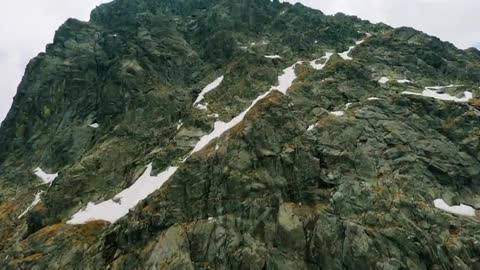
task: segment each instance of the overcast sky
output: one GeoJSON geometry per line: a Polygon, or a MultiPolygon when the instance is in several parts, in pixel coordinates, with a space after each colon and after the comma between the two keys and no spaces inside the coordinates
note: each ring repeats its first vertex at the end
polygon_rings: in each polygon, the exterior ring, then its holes
{"type": "MultiPolygon", "coordinates": [[[[44,49],[46,44],[52,42],[55,30],[69,17],[73,17],[83,20],[88,20],[89,13],[96,5],[110,1],[104,0],[16,0],[2,2],[2,14],[0,18],[0,34],[2,38],[0,44],[0,121],[4,119],[28,61],[44,49]]],[[[328,14],[333,14],[339,11],[376,22],[385,22],[393,26],[411,26],[428,33],[449,41],[461,48],[475,46],[480,47],[480,17],[478,13],[480,6],[480,0],[305,0],[295,1],[288,2],[301,2],[308,6],[320,9],[328,14]]]]}

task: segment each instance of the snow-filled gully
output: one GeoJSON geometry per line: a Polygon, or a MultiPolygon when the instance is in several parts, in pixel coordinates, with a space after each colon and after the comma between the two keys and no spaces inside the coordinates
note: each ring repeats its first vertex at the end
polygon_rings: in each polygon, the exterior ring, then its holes
{"type": "Polygon", "coordinates": [[[340,57],[344,60],[353,60],[353,58],[349,56],[350,52],[357,46],[363,43],[366,40],[359,40],[361,41],[357,41],[355,46],[350,46],[348,50],[344,52],[340,53],[339,54],[340,57]]]}
{"type": "MultiPolygon", "coordinates": [[[[87,207],[74,214],[67,224],[83,224],[90,221],[99,220],[104,220],[113,223],[124,216],[141,201],[157,190],[174,175],[179,167],[170,167],[156,176],[151,176],[152,168],[152,164],[149,164],[141,177],[130,187],[118,194],[112,199],[97,204],[89,202],[87,207]]],[[[277,91],[285,95],[297,77],[295,73],[295,65],[304,63],[303,61],[299,61],[291,66],[284,69],[282,74],[278,77],[279,84],[253,100],[249,107],[227,123],[220,121],[214,122],[214,130],[210,133],[202,137],[183,161],[184,162],[189,159],[192,155],[200,151],[213,141],[218,138],[241,122],[252,108],[260,101],[267,97],[272,91],[277,91]]],[[[193,105],[201,109],[207,109],[205,105],[200,104],[207,93],[212,91],[221,85],[225,77],[221,76],[205,87],[193,105]]],[[[334,53],[327,53],[322,58],[314,60],[308,63],[315,69],[319,70],[323,69],[333,54],[334,53]]],[[[351,60],[348,55],[355,46],[351,46],[349,50],[340,54],[341,58],[347,57],[351,60]]],[[[360,41],[355,44],[360,44],[364,41],[360,41]]]]}
{"type": "MultiPolygon", "coordinates": [[[[49,174],[45,172],[39,167],[38,167],[34,170],[34,174],[42,181],[44,185],[48,185],[51,186],[56,178],[58,177],[58,173],[53,174],[49,174]]],[[[33,201],[29,207],[22,213],[18,217],[19,220],[41,201],[41,195],[46,192],[42,190],[38,192],[37,192],[33,201]]]]}
{"type": "Polygon", "coordinates": [[[18,216],[18,219],[20,219],[26,214],[41,201],[41,196],[44,192],[45,191],[40,191],[36,193],[34,200],[28,208],[22,213],[18,216]]]}
{"type": "Polygon", "coordinates": [[[100,203],[99,204],[89,203],[85,209],[78,212],[71,217],[73,218],[66,223],[71,224],[82,224],[94,220],[105,220],[113,223],[128,213],[130,209],[136,206],[139,202],[147,197],[156,190],[160,188],[173,174],[177,171],[178,167],[170,167],[163,172],[155,176],[151,176],[152,168],[152,164],[149,164],[141,177],[131,186],[115,196],[114,198],[100,203]]]}
{"type": "Polygon", "coordinates": [[[207,104],[204,105],[199,103],[204,99],[205,95],[219,87],[223,81],[224,80],[224,76],[221,76],[213,81],[213,82],[207,85],[201,92],[195,101],[193,105],[202,110],[207,110],[208,108],[207,109],[208,104],[207,104]]]}
{"type": "Polygon", "coordinates": [[[44,184],[47,184],[52,185],[53,181],[58,177],[58,173],[52,174],[45,173],[42,169],[38,167],[34,170],[34,174],[39,178],[41,179],[44,184]]]}

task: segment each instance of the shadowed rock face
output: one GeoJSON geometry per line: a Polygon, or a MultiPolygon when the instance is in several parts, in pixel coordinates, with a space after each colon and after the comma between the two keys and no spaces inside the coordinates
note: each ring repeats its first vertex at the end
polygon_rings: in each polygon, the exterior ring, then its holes
{"type": "Polygon", "coordinates": [[[480,228],[477,217],[456,216],[434,207],[433,201],[440,198],[450,205],[464,204],[480,209],[480,100],[480,55],[477,49],[462,50],[410,28],[395,29],[341,14],[329,16],[302,6],[266,0],[117,0],[94,9],[89,23],[70,19],[57,31],[53,44],[29,63],[9,115],[0,128],[0,240],[0,269],[480,269],[480,228]],[[139,179],[150,179],[143,171],[152,162],[152,180],[173,165],[178,168],[169,180],[130,210],[128,214],[114,223],[98,220],[72,226],[68,223],[76,212],[98,203],[122,204],[122,194],[139,179]],[[202,137],[249,109],[243,120],[199,151],[189,155],[202,137]],[[281,72],[294,64],[296,79],[285,95],[275,90],[258,99],[285,79],[281,72]],[[447,101],[408,93],[418,93],[430,88],[463,101],[466,91],[474,96],[467,102],[447,101]],[[198,106],[193,104],[204,88],[223,75],[222,83],[208,92],[198,106]],[[47,184],[34,174],[38,167],[45,177],[52,177],[47,184]],[[359,40],[365,41],[355,46],[347,57],[339,57],[359,40]]]}

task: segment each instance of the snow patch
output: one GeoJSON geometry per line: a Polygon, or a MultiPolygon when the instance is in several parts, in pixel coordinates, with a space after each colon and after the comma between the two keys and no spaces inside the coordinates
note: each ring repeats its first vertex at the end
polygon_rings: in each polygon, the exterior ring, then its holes
{"type": "MultiPolygon", "coordinates": [[[[184,160],[185,161],[193,154],[200,151],[212,141],[217,138],[221,136],[227,131],[235,126],[241,122],[249,111],[261,100],[268,96],[271,92],[275,90],[280,92],[285,95],[286,95],[289,88],[290,88],[297,77],[295,73],[295,68],[297,64],[301,64],[303,62],[299,61],[291,66],[284,69],[282,74],[278,78],[279,84],[276,86],[272,86],[270,90],[256,98],[247,109],[231,120],[230,122],[226,123],[222,121],[218,121],[214,123],[214,129],[211,133],[206,135],[201,138],[192,151],[184,160]]],[[[325,63],[318,65],[313,61],[309,63],[316,69],[322,69],[326,64],[330,58],[334,54],[328,53],[320,59],[325,59],[325,63]]]]}
{"type": "Polygon", "coordinates": [[[204,111],[208,110],[208,103],[204,103],[206,104],[197,104],[197,105],[196,107],[201,110],[205,110],[204,111]]]}
{"type": "Polygon", "coordinates": [[[166,181],[177,171],[178,167],[170,167],[156,176],[152,176],[152,164],[149,164],[141,177],[131,186],[115,196],[114,198],[97,204],[90,202],[85,209],[81,210],[72,216],[72,218],[66,223],[71,224],[83,224],[90,221],[99,220],[104,220],[113,223],[125,215],[141,201],[157,190],[161,188],[166,181]]]}
{"type": "Polygon", "coordinates": [[[378,82],[382,84],[385,84],[391,80],[387,77],[383,77],[378,80],[378,82]]]}
{"type": "Polygon", "coordinates": [[[206,104],[205,106],[201,106],[199,103],[204,99],[206,94],[212,91],[218,87],[220,86],[224,79],[224,76],[221,76],[213,81],[213,82],[207,85],[201,92],[197,98],[194,103],[194,107],[196,104],[200,109],[205,110],[207,109],[206,104]]]}
{"type": "Polygon", "coordinates": [[[399,83],[402,84],[408,83],[411,83],[411,81],[407,79],[401,79],[396,81],[399,83]]]}
{"type": "Polygon", "coordinates": [[[57,177],[58,177],[58,173],[54,174],[48,174],[46,173],[39,167],[34,170],[34,174],[41,179],[44,184],[50,184],[50,186],[57,177]]]}
{"type": "Polygon", "coordinates": [[[476,216],[475,209],[470,206],[462,204],[459,205],[461,206],[450,206],[442,199],[438,199],[434,200],[434,206],[437,208],[450,213],[463,216],[476,216]]]}
{"type": "Polygon", "coordinates": [[[202,137],[188,156],[183,160],[184,162],[192,155],[200,151],[209,144],[209,143],[223,135],[226,132],[241,122],[249,111],[260,101],[269,95],[272,91],[276,90],[280,92],[285,95],[297,77],[295,73],[295,68],[297,64],[302,62],[297,62],[291,66],[284,69],[282,75],[278,76],[279,86],[273,86],[270,90],[263,94],[257,97],[251,104],[248,108],[227,123],[222,121],[218,121],[214,123],[214,129],[211,133],[206,135],[202,137]]]}
{"type": "Polygon", "coordinates": [[[308,131],[310,131],[314,129],[315,127],[315,125],[310,125],[307,130],[308,131]]]}
{"type": "Polygon", "coordinates": [[[339,54],[340,57],[345,60],[353,60],[353,58],[349,56],[349,55],[354,48],[359,45],[363,43],[364,41],[365,40],[361,40],[356,42],[356,45],[352,46],[350,46],[348,50],[344,52],[340,53],[339,54]]]}
{"type": "Polygon", "coordinates": [[[278,55],[266,55],[263,57],[270,59],[281,59],[282,57],[278,55]]]}
{"type": "Polygon", "coordinates": [[[288,89],[292,86],[293,82],[297,77],[295,73],[295,68],[297,64],[301,64],[302,62],[300,61],[298,62],[297,62],[291,66],[283,70],[283,74],[278,77],[279,85],[277,86],[272,86],[271,90],[268,93],[271,91],[276,90],[280,92],[285,95],[286,95],[288,89]]]}
{"type": "Polygon", "coordinates": [[[349,108],[353,103],[348,103],[345,105],[345,109],[348,110],[349,108]]]}
{"type": "Polygon", "coordinates": [[[376,100],[380,100],[380,98],[375,97],[371,97],[366,100],[372,101],[376,100]]]}
{"type": "Polygon", "coordinates": [[[18,217],[18,219],[20,219],[26,214],[33,208],[41,201],[41,196],[44,192],[45,191],[40,191],[36,193],[34,200],[28,208],[22,213],[18,217]]]}
{"type": "Polygon", "coordinates": [[[314,60],[310,62],[310,64],[314,69],[318,70],[322,70],[326,65],[330,59],[333,54],[334,53],[326,53],[326,55],[321,58],[317,59],[314,60]],[[318,65],[317,62],[320,62],[318,65]]]}
{"type": "Polygon", "coordinates": [[[177,124],[177,128],[175,129],[179,130],[184,124],[182,120],[180,120],[177,124]]]}
{"type": "Polygon", "coordinates": [[[407,91],[402,92],[402,94],[408,95],[412,95],[428,97],[446,101],[454,101],[460,103],[465,103],[470,101],[473,97],[473,96],[472,92],[466,91],[464,93],[463,97],[459,98],[450,95],[442,90],[443,89],[453,87],[455,86],[448,86],[446,87],[426,87],[423,91],[422,93],[419,93],[407,91]]]}
{"type": "Polygon", "coordinates": [[[94,123],[88,126],[95,129],[99,128],[99,124],[98,123],[94,123]]]}
{"type": "Polygon", "coordinates": [[[270,90],[255,99],[248,108],[241,113],[230,121],[231,122],[226,123],[222,121],[218,121],[214,123],[214,129],[211,133],[206,135],[202,137],[188,156],[183,160],[185,161],[193,154],[200,151],[212,141],[221,136],[226,132],[241,122],[249,111],[261,100],[270,94],[273,90],[270,90]]]}
{"type": "Polygon", "coordinates": [[[344,116],[345,114],[345,112],[343,111],[333,111],[335,112],[331,112],[329,113],[335,116],[344,116]]]}

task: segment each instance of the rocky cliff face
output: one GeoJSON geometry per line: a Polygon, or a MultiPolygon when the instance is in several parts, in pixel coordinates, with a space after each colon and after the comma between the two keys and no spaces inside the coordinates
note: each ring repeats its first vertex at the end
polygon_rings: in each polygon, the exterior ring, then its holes
{"type": "Polygon", "coordinates": [[[480,269],[480,226],[476,209],[480,209],[480,87],[480,53],[477,49],[460,50],[448,43],[409,28],[394,29],[340,14],[331,17],[302,6],[267,0],[117,0],[93,10],[89,23],[70,19],[57,32],[53,44],[29,63],[9,115],[0,128],[0,269],[480,269]]]}

